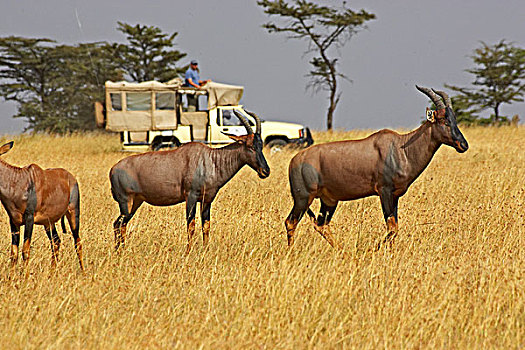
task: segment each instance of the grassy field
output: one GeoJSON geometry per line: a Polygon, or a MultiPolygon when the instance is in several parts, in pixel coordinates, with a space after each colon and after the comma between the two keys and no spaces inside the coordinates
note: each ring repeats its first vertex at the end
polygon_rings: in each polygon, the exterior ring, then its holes
{"type": "MultiPolygon", "coordinates": [[[[525,340],[525,128],[463,128],[471,149],[463,155],[443,145],[428,167],[400,201],[400,231],[394,246],[375,253],[375,243],[386,232],[378,197],[339,204],[331,227],[350,259],[330,247],[305,219],[297,229],[295,250],[287,252],[284,220],[292,207],[286,168],[294,152],[288,151],[266,157],[273,173],[264,181],[246,166],[222,189],[212,207],[212,230],[209,250],[203,250],[200,234],[190,255],[185,257],[186,233],[183,204],[166,208],[143,205],[128,227],[130,235],[121,255],[114,254],[112,224],[119,212],[111,196],[108,173],[112,165],[128,154],[120,152],[117,135],[57,136],[16,136],[14,148],[2,158],[19,167],[35,162],[43,167],[64,167],[77,176],[81,192],[81,235],[84,246],[86,274],[80,273],[70,234],[62,236],[61,260],[55,273],[50,272],[50,245],[42,227],[35,227],[28,278],[19,264],[13,279],[7,279],[11,239],[6,212],[1,208],[0,225],[0,349],[81,348],[120,349],[163,348],[293,349],[304,348],[522,348],[525,340]]],[[[315,133],[318,142],[365,136],[368,132],[315,133]]]]}

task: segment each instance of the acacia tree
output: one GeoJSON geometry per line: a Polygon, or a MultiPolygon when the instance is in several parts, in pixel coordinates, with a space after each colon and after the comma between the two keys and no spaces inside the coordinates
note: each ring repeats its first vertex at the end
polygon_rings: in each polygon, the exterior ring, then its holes
{"type": "Polygon", "coordinates": [[[183,73],[186,67],[178,67],[177,62],[186,56],[186,54],[174,49],[177,32],[170,35],[163,33],[158,27],[137,24],[134,26],[124,23],[118,22],[117,30],[125,34],[128,41],[128,44],[112,44],[111,46],[115,59],[119,66],[133,81],[140,82],[151,80],[167,81],[176,77],[181,73],[183,73]]]}
{"type": "Polygon", "coordinates": [[[475,64],[475,68],[464,70],[474,75],[473,87],[459,87],[445,84],[445,86],[460,93],[461,98],[473,113],[480,112],[490,108],[493,112],[490,119],[491,124],[502,122],[499,109],[502,104],[510,104],[514,102],[523,102],[525,90],[525,50],[502,40],[494,45],[490,46],[483,42],[481,47],[474,50],[474,54],[470,56],[475,64]]]}
{"type": "Polygon", "coordinates": [[[364,10],[354,11],[346,7],[346,2],[343,1],[343,6],[339,8],[323,6],[304,0],[294,0],[289,3],[283,0],[260,0],[256,3],[263,8],[265,13],[271,16],[280,16],[284,23],[280,25],[270,21],[262,26],[270,33],[288,33],[288,38],[297,39],[303,39],[308,41],[308,48],[304,54],[316,53],[309,62],[312,66],[312,70],[306,75],[311,78],[307,88],[312,88],[315,92],[324,91],[329,92],[329,105],[327,113],[327,129],[331,130],[333,126],[333,115],[341,96],[338,85],[338,78],[348,79],[345,75],[339,72],[336,65],[339,58],[332,58],[333,52],[345,45],[348,40],[361,29],[365,28],[365,22],[375,19],[375,15],[364,10]]]}

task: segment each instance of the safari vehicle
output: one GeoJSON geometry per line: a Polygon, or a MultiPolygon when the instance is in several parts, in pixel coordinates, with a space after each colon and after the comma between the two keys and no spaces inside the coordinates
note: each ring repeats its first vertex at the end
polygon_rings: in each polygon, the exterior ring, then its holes
{"type": "MultiPolygon", "coordinates": [[[[251,125],[255,125],[255,120],[239,103],[243,93],[243,87],[213,82],[209,82],[200,89],[183,87],[181,78],[177,78],[167,83],[153,81],[138,83],[106,81],[105,86],[105,105],[99,102],[95,102],[95,114],[98,127],[105,127],[108,131],[120,132],[122,146],[125,151],[143,151],[177,147],[182,144],[195,141],[214,146],[224,145],[233,141],[223,133],[240,135],[247,131],[238,118],[245,118],[251,125]]],[[[275,150],[291,144],[301,147],[307,147],[313,143],[310,130],[302,125],[282,122],[266,121],[262,119],[261,134],[264,144],[275,150]]]]}

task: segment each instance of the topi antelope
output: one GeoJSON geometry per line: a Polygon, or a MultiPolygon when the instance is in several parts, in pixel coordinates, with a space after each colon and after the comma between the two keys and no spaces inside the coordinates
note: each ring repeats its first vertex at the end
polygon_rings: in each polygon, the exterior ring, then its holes
{"type": "MultiPolygon", "coordinates": [[[[11,255],[11,267],[15,266],[18,260],[18,250],[20,239],[20,226],[24,225],[24,241],[22,251],[25,266],[29,259],[32,234],[34,224],[43,225],[51,243],[52,255],[52,266],[55,267],[61,242],[54,224],[61,219],[62,229],[65,234],[66,232],[64,217],[68,219],[74,240],[75,248],[81,268],[83,271],[82,250],[79,234],[80,197],[78,183],[72,174],[61,168],[48,169],[44,170],[37,165],[33,164],[23,168],[15,167],[0,159],[0,200],[7,212],[9,218],[12,236],[11,255]]],[[[12,141],[0,146],[0,155],[4,154],[12,148],[14,142],[12,141]]]]}
{"type": "Polygon", "coordinates": [[[457,152],[462,153],[468,149],[468,144],[458,127],[450,99],[445,92],[420,87],[416,85],[417,89],[429,97],[438,109],[434,111],[427,108],[427,120],[418,128],[407,134],[401,135],[390,130],[381,130],[364,139],[333,142],[313,146],[298,153],[291,161],[289,167],[290,188],[294,203],[293,207],[285,222],[289,248],[294,244],[294,233],[298,224],[306,211],[313,220],[315,229],[333,246],[337,246],[328,227],[339,201],[353,200],[374,195],[379,195],[387,228],[387,233],[382,242],[390,241],[396,236],[398,223],[398,201],[412,183],[425,169],[438,149],[443,144],[453,147],[457,152]],[[317,219],[309,207],[315,198],[320,198],[321,203],[320,212],[317,219]]]}
{"type": "Polygon", "coordinates": [[[173,150],[157,152],[150,152],[125,158],[112,167],[110,174],[112,197],[119,203],[120,215],[114,223],[116,251],[125,241],[126,226],[142,203],[146,202],[156,206],[165,206],[174,205],[185,201],[188,239],[186,253],[190,253],[195,227],[196,202],[201,202],[201,213],[203,240],[204,247],[208,245],[210,226],[210,214],[211,204],[220,189],[246,164],[256,171],[262,180],[270,175],[270,169],[262,152],[263,144],[261,137],[261,122],[255,114],[250,114],[256,119],[256,132],[254,133],[251,127],[245,119],[239,118],[248,132],[247,135],[238,136],[226,134],[236,142],[221,148],[213,149],[200,143],[189,143],[173,150]]]}

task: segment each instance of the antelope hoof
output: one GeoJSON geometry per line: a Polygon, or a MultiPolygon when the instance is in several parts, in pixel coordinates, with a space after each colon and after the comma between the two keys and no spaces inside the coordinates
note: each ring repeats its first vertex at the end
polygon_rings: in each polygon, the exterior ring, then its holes
{"type": "Polygon", "coordinates": [[[125,246],[125,243],[123,239],[121,238],[119,238],[115,240],[115,250],[118,254],[125,246]]]}
{"type": "Polygon", "coordinates": [[[385,237],[383,241],[383,243],[388,243],[392,244],[394,241],[397,235],[397,232],[395,231],[390,231],[385,237]]]}
{"type": "Polygon", "coordinates": [[[391,246],[394,242],[395,239],[397,235],[397,232],[395,231],[391,231],[385,236],[383,240],[379,242],[377,246],[376,251],[379,251],[381,247],[382,244],[387,244],[387,243],[391,246]]]}
{"type": "Polygon", "coordinates": [[[294,243],[294,236],[292,235],[287,235],[288,247],[289,248],[291,249],[293,247],[294,243]]]}

